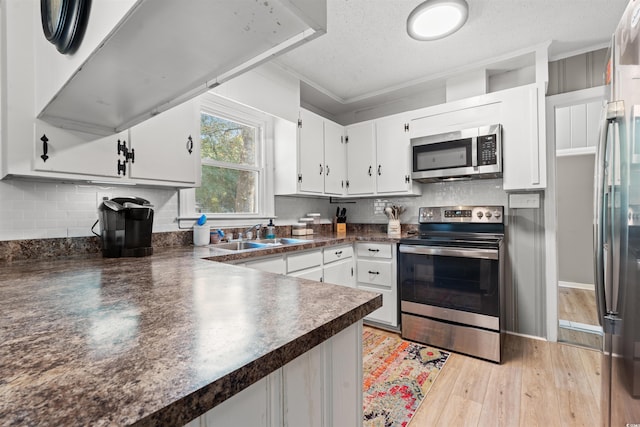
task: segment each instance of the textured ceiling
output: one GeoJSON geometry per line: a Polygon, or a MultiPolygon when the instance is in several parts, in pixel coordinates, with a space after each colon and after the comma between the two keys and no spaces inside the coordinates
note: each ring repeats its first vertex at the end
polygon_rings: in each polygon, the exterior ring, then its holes
{"type": "Polygon", "coordinates": [[[389,93],[427,81],[437,81],[445,76],[482,64],[550,42],[549,55],[551,59],[602,47],[609,41],[628,0],[467,0],[469,7],[468,21],[463,28],[448,38],[429,42],[412,40],[406,33],[406,17],[421,0],[328,0],[328,28],[326,34],[278,58],[277,63],[296,73],[302,81],[330,98],[338,105],[360,104],[381,94],[389,93]]]}

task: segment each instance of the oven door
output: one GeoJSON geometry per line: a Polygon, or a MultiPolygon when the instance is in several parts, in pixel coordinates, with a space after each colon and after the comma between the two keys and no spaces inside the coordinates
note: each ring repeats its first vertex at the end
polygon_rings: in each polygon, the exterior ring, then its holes
{"type": "Polygon", "coordinates": [[[401,244],[399,247],[398,272],[402,305],[410,306],[423,305],[474,313],[498,318],[500,314],[500,254],[499,248],[464,248],[441,246],[430,246],[401,244]]]}

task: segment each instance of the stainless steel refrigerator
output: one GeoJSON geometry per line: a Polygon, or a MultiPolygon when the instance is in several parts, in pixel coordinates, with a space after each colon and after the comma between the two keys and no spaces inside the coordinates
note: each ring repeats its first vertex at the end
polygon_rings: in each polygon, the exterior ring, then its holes
{"type": "Polygon", "coordinates": [[[613,36],[606,66],[607,99],[604,105],[600,127],[600,136],[596,154],[594,224],[595,284],[599,319],[605,335],[601,369],[602,380],[601,399],[602,424],[606,426],[640,425],[640,185],[640,0],[631,0],[628,5],[613,36]]]}

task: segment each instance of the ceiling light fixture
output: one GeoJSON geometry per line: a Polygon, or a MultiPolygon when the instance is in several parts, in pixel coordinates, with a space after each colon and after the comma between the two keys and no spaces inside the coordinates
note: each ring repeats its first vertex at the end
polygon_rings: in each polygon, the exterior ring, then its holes
{"type": "Polygon", "coordinates": [[[465,0],[427,0],[416,7],[410,14],[407,20],[407,31],[410,36],[417,40],[436,40],[447,36],[455,32],[461,28],[467,20],[468,14],[468,6],[465,0]]]}

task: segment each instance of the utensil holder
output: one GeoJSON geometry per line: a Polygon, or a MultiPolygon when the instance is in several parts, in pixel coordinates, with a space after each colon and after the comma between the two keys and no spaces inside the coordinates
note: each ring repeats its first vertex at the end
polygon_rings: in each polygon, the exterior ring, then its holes
{"type": "Polygon", "coordinates": [[[205,224],[206,225],[200,225],[194,224],[193,229],[193,240],[194,246],[204,246],[210,244],[210,226],[205,224]]]}
{"type": "Polygon", "coordinates": [[[396,219],[389,219],[388,226],[388,237],[399,238],[401,237],[401,230],[400,221],[396,219]]]}

